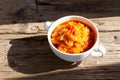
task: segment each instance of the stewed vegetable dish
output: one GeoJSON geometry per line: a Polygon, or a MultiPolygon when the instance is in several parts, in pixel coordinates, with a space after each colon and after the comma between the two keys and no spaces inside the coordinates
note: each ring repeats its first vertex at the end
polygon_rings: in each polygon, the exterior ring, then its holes
{"type": "Polygon", "coordinates": [[[95,35],[93,30],[87,25],[79,21],[75,20],[70,20],[65,22],[64,22],[56,26],[56,27],[52,33],[51,36],[51,40],[54,46],[61,51],[69,54],[79,54],[89,49],[93,46],[95,39],[95,35]]]}

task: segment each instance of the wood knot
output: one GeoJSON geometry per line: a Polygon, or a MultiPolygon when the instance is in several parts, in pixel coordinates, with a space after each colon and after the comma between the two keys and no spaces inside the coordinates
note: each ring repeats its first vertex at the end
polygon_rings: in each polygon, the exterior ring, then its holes
{"type": "Polygon", "coordinates": [[[117,36],[114,36],[114,39],[117,39],[117,36]]]}
{"type": "Polygon", "coordinates": [[[102,25],[104,25],[104,22],[97,22],[97,24],[101,26],[102,25]]]}

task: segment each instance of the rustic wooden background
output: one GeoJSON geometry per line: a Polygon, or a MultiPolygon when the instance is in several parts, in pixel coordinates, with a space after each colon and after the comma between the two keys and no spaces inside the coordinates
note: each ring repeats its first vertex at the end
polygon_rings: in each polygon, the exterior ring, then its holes
{"type": "Polygon", "coordinates": [[[113,80],[117,79],[119,80],[120,78],[119,73],[120,75],[120,19],[120,1],[118,0],[65,0],[67,1],[61,0],[8,0],[0,0],[0,78],[4,80],[15,80],[28,79],[35,78],[39,80],[69,80],[90,79],[94,80],[97,79],[113,79],[113,80]],[[107,52],[105,56],[101,58],[96,58],[91,56],[85,60],[81,62],[79,62],[75,64],[63,61],[56,57],[53,53],[49,47],[47,40],[47,33],[43,28],[45,20],[46,21],[53,21],[61,17],[68,15],[78,15],[86,17],[93,21],[97,26],[99,30],[100,34],[100,44],[106,47],[107,52]]]}

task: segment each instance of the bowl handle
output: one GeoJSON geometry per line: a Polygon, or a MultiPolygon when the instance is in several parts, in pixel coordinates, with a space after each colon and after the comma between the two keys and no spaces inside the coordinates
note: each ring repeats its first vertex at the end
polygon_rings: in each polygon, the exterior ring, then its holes
{"type": "Polygon", "coordinates": [[[102,57],[104,54],[105,56],[106,50],[103,46],[98,45],[98,47],[97,45],[91,55],[95,57],[102,57]]]}
{"type": "Polygon", "coordinates": [[[48,31],[52,23],[48,21],[46,23],[45,21],[44,28],[48,31]]]}

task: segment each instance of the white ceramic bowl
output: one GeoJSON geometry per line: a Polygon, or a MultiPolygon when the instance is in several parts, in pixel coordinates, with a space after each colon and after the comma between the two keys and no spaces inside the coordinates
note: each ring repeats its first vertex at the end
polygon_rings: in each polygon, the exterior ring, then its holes
{"type": "Polygon", "coordinates": [[[86,59],[91,53],[94,57],[95,56],[99,57],[97,56],[103,56],[105,53],[105,48],[103,46],[99,46],[98,44],[99,38],[99,33],[97,28],[95,24],[90,20],[84,17],[75,15],[70,15],[72,16],[67,16],[60,18],[54,22],[53,23],[47,22],[49,21],[46,22],[44,27],[46,27],[44,28],[48,31],[48,35],[47,36],[49,44],[51,48],[55,55],[56,55],[60,58],[66,61],[72,62],[81,61],[84,59],[86,59]],[[76,20],[88,25],[95,33],[96,37],[95,35],[95,42],[93,46],[88,50],[82,53],[78,54],[71,54],[65,53],[59,50],[52,44],[51,39],[51,35],[53,31],[56,27],[57,25],[66,21],[68,21],[69,20],[76,20]]]}

